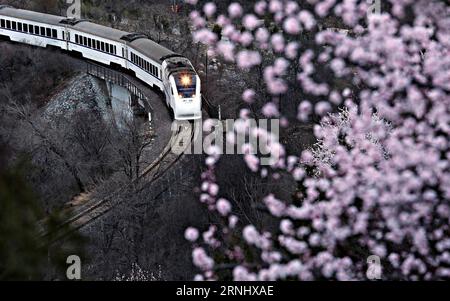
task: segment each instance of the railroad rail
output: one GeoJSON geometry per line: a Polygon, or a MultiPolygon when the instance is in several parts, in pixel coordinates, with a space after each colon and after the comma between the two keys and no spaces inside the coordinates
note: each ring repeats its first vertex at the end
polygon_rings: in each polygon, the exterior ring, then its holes
{"type": "Polygon", "coordinates": [[[41,223],[41,236],[49,238],[50,242],[54,242],[60,240],[74,231],[78,230],[102,216],[122,202],[118,195],[123,191],[142,179],[146,179],[146,185],[150,185],[160,178],[173,166],[181,159],[186,149],[191,146],[193,139],[195,139],[195,133],[190,126],[188,128],[185,123],[180,123],[163,151],[157,159],[144,169],[142,173],[125,187],[121,187],[106,197],[100,200],[92,199],[71,212],[71,216],[66,220],[55,228],[52,232],[46,232],[41,223]],[[182,148],[175,153],[172,149],[174,145],[182,148]]]}
{"type": "MultiPolygon", "coordinates": [[[[53,243],[65,237],[74,231],[81,229],[105,214],[121,203],[120,193],[140,181],[146,179],[146,185],[150,185],[156,182],[182,158],[186,150],[190,147],[197,137],[192,122],[180,121],[175,121],[172,125],[172,134],[170,139],[161,153],[152,163],[147,166],[137,178],[130,182],[127,186],[119,188],[106,197],[101,199],[89,198],[87,202],[71,210],[67,219],[49,232],[45,230],[42,222],[40,225],[40,230],[41,237],[45,237],[47,241],[53,243]]],[[[119,73],[97,64],[88,63],[87,72],[92,75],[106,80],[110,80],[116,84],[126,88],[132,93],[149,105],[145,107],[151,106],[148,98],[130,79],[119,73]]],[[[205,97],[203,107],[205,115],[213,117],[219,115],[214,113],[214,107],[205,97]]]]}

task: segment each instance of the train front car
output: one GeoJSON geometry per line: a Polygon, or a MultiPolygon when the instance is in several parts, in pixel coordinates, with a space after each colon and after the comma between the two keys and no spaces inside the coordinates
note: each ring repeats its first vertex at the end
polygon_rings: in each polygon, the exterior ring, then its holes
{"type": "Polygon", "coordinates": [[[165,58],[162,65],[164,73],[163,76],[163,80],[165,88],[166,100],[168,104],[173,110],[175,120],[190,120],[199,119],[202,117],[201,106],[201,84],[200,79],[192,65],[188,59],[182,56],[176,55],[172,55],[165,58]]]}

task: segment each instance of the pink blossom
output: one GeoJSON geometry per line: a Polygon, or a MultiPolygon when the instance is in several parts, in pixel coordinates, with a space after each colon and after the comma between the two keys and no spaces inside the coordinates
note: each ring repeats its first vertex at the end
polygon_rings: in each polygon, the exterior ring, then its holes
{"type": "Polygon", "coordinates": [[[258,1],[255,5],[254,9],[255,11],[258,15],[262,15],[265,14],[266,8],[267,8],[267,4],[266,1],[258,1]]]}
{"type": "Polygon", "coordinates": [[[288,17],[284,22],[283,28],[288,34],[295,35],[299,34],[301,30],[301,27],[299,22],[296,17],[288,17]]]}
{"type": "Polygon", "coordinates": [[[223,216],[227,216],[231,211],[231,205],[228,200],[224,199],[219,199],[216,204],[218,212],[223,216]]]}
{"type": "Polygon", "coordinates": [[[259,168],[259,159],[254,155],[250,154],[246,154],[244,157],[246,163],[250,170],[254,172],[257,172],[259,168]]]}
{"type": "Polygon", "coordinates": [[[260,64],[261,62],[261,57],[259,53],[254,51],[244,50],[241,51],[237,53],[237,63],[239,67],[239,68],[244,69],[250,69],[250,68],[260,64]]]}
{"type": "Polygon", "coordinates": [[[186,229],[185,234],[185,239],[189,241],[193,242],[197,240],[199,236],[199,233],[197,229],[192,227],[190,227],[186,229]]]}
{"type": "Polygon", "coordinates": [[[274,117],[279,115],[278,109],[276,105],[273,103],[267,103],[263,108],[262,110],[263,114],[267,117],[274,117]]]}
{"type": "Polygon", "coordinates": [[[253,89],[246,89],[243,94],[242,97],[245,102],[249,103],[253,103],[254,101],[255,93],[253,89]]]}
{"type": "Polygon", "coordinates": [[[213,16],[215,14],[216,10],[217,9],[215,4],[213,2],[209,2],[205,4],[204,9],[204,13],[209,17],[213,16]]]}
{"type": "Polygon", "coordinates": [[[208,256],[204,249],[202,248],[195,248],[192,253],[193,261],[194,265],[203,270],[209,270],[213,268],[214,264],[214,260],[208,256]]]}
{"type": "Polygon", "coordinates": [[[218,52],[224,57],[224,59],[230,62],[234,62],[234,51],[235,47],[232,43],[223,41],[220,41],[217,45],[218,52]]]}
{"type": "Polygon", "coordinates": [[[274,50],[274,51],[279,52],[283,52],[283,51],[285,47],[285,40],[282,34],[274,34],[271,39],[271,43],[274,50]]]}
{"type": "Polygon", "coordinates": [[[228,12],[231,18],[236,18],[240,17],[243,13],[243,10],[240,4],[235,2],[230,5],[228,9],[228,12]]]}
{"type": "Polygon", "coordinates": [[[298,53],[299,44],[296,42],[291,42],[286,46],[285,51],[285,53],[286,57],[293,60],[294,59],[297,57],[298,53]]]}
{"type": "Polygon", "coordinates": [[[286,205],[281,201],[275,198],[273,194],[270,194],[263,200],[265,204],[273,216],[279,217],[283,215],[286,209],[286,205]]]}
{"type": "Polygon", "coordinates": [[[243,19],[243,24],[246,29],[252,31],[258,27],[260,23],[258,19],[255,15],[251,14],[247,14],[249,15],[245,15],[243,19]]]}

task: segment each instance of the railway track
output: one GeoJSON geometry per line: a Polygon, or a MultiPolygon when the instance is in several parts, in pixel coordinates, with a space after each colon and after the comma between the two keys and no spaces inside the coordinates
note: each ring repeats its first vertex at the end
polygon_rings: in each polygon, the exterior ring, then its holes
{"type": "MultiPolygon", "coordinates": [[[[150,185],[158,180],[182,158],[186,149],[191,146],[196,137],[194,128],[191,121],[188,123],[192,126],[186,126],[186,122],[181,122],[172,132],[171,138],[161,153],[151,164],[146,167],[140,175],[126,186],[119,188],[106,197],[101,199],[91,198],[89,193],[86,202],[69,210],[65,209],[62,213],[68,216],[65,220],[57,225],[52,227],[50,231],[46,227],[48,220],[44,220],[38,223],[39,235],[43,238],[46,243],[53,243],[65,237],[71,233],[84,227],[102,216],[121,203],[119,197],[121,193],[139,181],[144,180],[146,185],[150,185]],[[173,151],[173,146],[176,146],[177,152],[173,151]]],[[[140,82],[126,75],[122,75],[122,80],[127,84],[127,88],[132,94],[139,90],[139,95],[137,95],[140,100],[146,100],[145,108],[154,111],[146,95],[148,88],[143,87],[140,82]]],[[[217,109],[202,95],[204,117],[218,118],[217,109]]],[[[106,68],[97,64],[87,63],[92,65],[86,73],[108,81],[108,76],[98,76],[92,72],[93,68],[106,68]]],[[[87,64],[85,60],[73,58],[87,64]]],[[[113,74],[118,72],[110,69],[113,74]]],[[[165,120],[156,120],[160,122],[165,120]]]]}
{"type": "Polygon", "coordinates": [[[71,212],[70,217],[49,232],[45,230],[41,223],[41,236],[51,243],[60,240],[74,231],[78,230],[89,224],[109,211],[122,202],[118,196],[125,190],[141,180],[145,180],[146,185],[150,185],[160,178],[183,157],[185,150],[190,147],[195,137],[195,131],[193,131],[191,126],[187,126],[186,123],[176,124],[176,128],[169,142],[166,146],[164,150],[157,159],[150,164],[140,175],[125,187],[121,187],[106,197],[100,200],[92,199],[71,212]],[[173,151],[174,146],[177,146],[177,152],[173,151]]]}

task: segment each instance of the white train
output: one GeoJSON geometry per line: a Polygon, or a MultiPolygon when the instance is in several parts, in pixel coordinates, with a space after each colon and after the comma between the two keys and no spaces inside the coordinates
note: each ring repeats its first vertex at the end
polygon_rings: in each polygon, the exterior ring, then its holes
{"type": "Polygon", "coordinates": [[[134,72],[137,77],[152,87],[156,87],[165,93],[167,105],[172,109],[176,120],[191,120],[201,118],[201,82],[189,59],[177,54],[149,39],[145,35],[125,32],[82,20],[68,18],[19,9],[4,5],[0,5],[0,36],[6,36],[12,41],[43,47],[56,47],[68,51],[79,52],[85,58],[108,65],[117,65],[134,72]]]}

